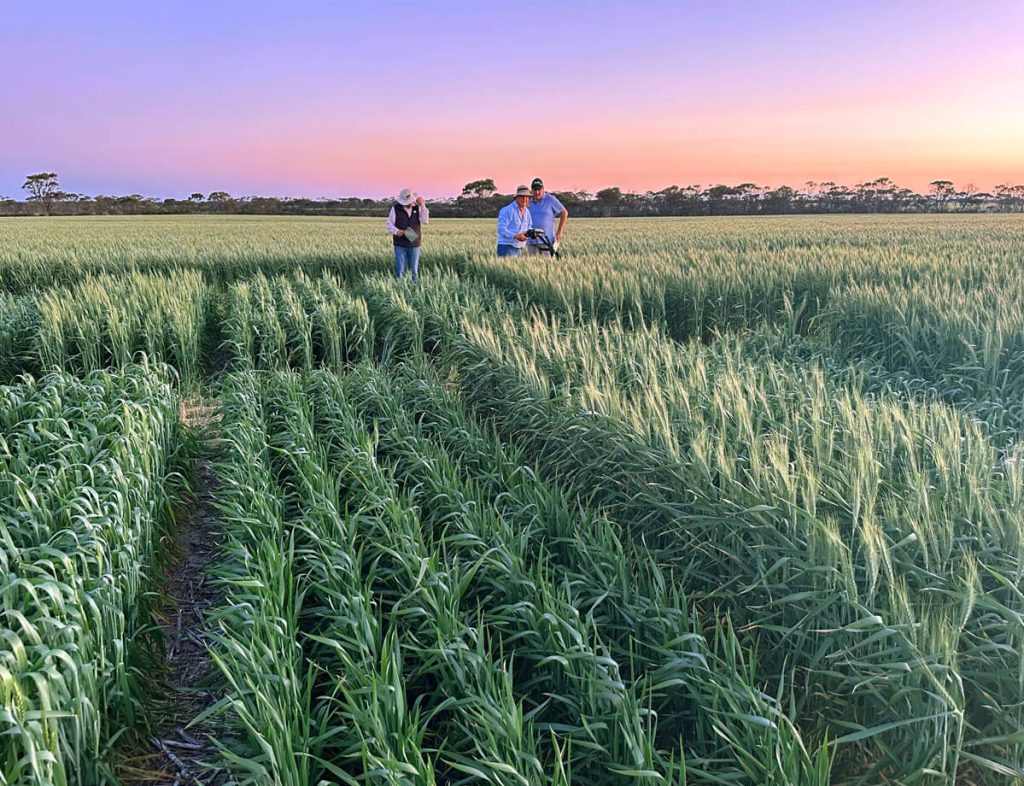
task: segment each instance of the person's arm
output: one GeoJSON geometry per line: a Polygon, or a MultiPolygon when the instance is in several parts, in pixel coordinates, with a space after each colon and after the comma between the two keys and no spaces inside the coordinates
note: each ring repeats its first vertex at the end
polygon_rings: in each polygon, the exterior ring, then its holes
{"type": "Polygon", "coordinates": [[[559,214],[559,220],[555,235],[555,240],[560,241],[563,235],[564,227],[568,217],[568,211],[564,206],[559,214]]]}
{"type": "Polygon", "coordinates": [[[418,207],[419,205],[420,221],[421,225],[425,225],[429,223],[429,209],[421,196],[417,200],[418,207]]]}
{"type": "Polygon", "coordinates": [[[404,231],[399,229],[395,225],[395,209],[393,205],[389,212],[386,223],[387,228],[390,234],[400,237],[404,235],[404,231]]]}
{"type": "Polygon", "coordinates": [[[513,213],[507,208],[503,208],[499,213],[497,225],[498,245],[511,245],[515,240],[514,236],[515,228],[513,222],[513,213]]]}
{"type": "Polygon", "coordinates": [[[568,211],[556,196],[551,195],[552,202],[551,207],[553,211],[558,217],[558,223],[553,240],[560,241],[563,233],[565,224],[568,217],[568,211]]]}

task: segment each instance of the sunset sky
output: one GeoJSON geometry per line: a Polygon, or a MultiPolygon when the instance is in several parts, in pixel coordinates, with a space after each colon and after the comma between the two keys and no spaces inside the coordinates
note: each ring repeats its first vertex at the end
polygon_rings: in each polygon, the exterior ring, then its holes
{"type": "Polygon", "coordinates": [[[677,185],[751,182],[773,185],[829,180],[851,184],[885,175],[920,191],[937,177],[989,189],[997,183],[1024,183],[1024,3],[1019,0],[844,2],[778,1],[601,3],[353,2],[50,2],[5,3],[0,10],[0,52],[6,72],[0,83],[0,196],[17,196],[26,173],[56,170],[68,192],[183,197],[194,191],[287,196],[388,196],[407,185],[431,197],[456,195],[467,181],[491,176],[503,192],[539,174],[555,190],[593,190],[612,185],[637,192],[677,185]]]}

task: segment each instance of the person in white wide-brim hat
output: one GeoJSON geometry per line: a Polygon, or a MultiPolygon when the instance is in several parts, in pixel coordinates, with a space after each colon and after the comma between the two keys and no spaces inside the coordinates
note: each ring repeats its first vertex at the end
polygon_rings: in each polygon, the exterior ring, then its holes
{"type": "Polygon", "coordinates": [[[389,211],[386,224],[388,230],[393,237],[395,260],[395,277],[401,279],[407,269],[411,274],[413,281],[418,280],[418,272],[422,235],[422,226],[429,222],[429,211],[422,196],[407,188],[403,188],[389,211]]]}
{"type": "Polygon", "coordinates": [[[519,256],[526,245],[527,237],[526,232],[532,228],[532,217],[530,212],[527,208],[531,195],[531,190],[524,185],[520,185],[517,189],[512,202],[499,211],[497,226],[497,257],[519,256]]]}

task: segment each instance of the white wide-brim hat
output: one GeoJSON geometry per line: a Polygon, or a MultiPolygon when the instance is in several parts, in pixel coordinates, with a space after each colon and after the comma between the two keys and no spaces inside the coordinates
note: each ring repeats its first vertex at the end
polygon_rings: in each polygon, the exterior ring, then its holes
{"type": "Polygon", "coordinates": [[[396,201],[403,206],[407,206],[416,201],[417,196],[415,192],[409,188],[405,188],[400,191],[396,201]]]}

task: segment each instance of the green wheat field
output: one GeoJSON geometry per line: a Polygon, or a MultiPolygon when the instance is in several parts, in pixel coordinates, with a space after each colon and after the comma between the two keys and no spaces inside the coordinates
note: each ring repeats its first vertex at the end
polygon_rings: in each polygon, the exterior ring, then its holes
{"type": "Polygon", "coordinates": [[[241,218],[6,219],[0,230],[0,784],[69,785],[143,783],[133,759],[160,724],[161,620],[168,615],[167,576],[175,570],[174,531],[193,497],[195,461],[209,461],[217,483],[214,575],[222,600],[206,614],[215,699],[199,720],[215,728],[216,762],[234,783],[286,786],[341,784],[718,784],[728,786],[1024,784],[1024,217],[969,216],[570,220],[562,259],[495,259],[492,220],[433,220],[425,233],[420,282],[395,281],[384,219],[241,218]],[[212,402],[217,416],[199,429],[182,418],[194,401],[212,402]]]}

